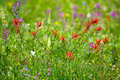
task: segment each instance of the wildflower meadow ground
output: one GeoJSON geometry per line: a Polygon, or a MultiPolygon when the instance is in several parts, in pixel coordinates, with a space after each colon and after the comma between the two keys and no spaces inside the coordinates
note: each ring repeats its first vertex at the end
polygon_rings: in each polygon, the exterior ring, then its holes
{"type": "Polygon", "coordinates": [[[0,0],[0,80],[120,80],[120,0],[0,0]]]}

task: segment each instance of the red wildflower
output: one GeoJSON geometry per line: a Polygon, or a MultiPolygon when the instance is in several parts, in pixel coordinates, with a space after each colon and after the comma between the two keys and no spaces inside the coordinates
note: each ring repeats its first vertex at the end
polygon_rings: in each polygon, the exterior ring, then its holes
{"type": "Polygon", "coordinates": [[[87,27],[86,30],[90,30],[89,29],[91,25],[90,23],[89,25],[89,20],[86,24],[87,27]]]}
{"type": "Polygon", "coordinates": [[[13,24],[15,27],[14,31],[15,30],[17,30],[17,33],[20,33],[20,29],[19,26],[21,25],[22,21],[22,19],[19,23],[19,20],[15,18],[13,21],[14,21],[13,24]]]}
{"type": "Polygon", "coordinates": [[[14,30],[17,30],[17,34],[21,33],[20,32],[20,28],[14,28],[14,30]]]}
{"type": "Polygon", "coordinates": [[[97,49],[98,47],[96,43],[93,47],[93,49],[97,49]]]}
{"type": "Polygon", "coordinates": [[[110,21],[110,19],[111,18],[107,17],[107,21],[110,21]]]}
{"type": "Polygon", "coordinates": [[[53,31],[51,28],[51,30],[56,37],[57,35],[57,31],[53,31]]]}
{"type": "Polygon", "coordinates": [[[72,52],[71,51],[66,53],[69,53],[67,54],[66,55],[67,58],[72,57],[72,52]]]}
{"type": "Polygon", "coordinates": [[[93,24],[97,23],[95,24],[97,24],[99,20],[98,18],[95,19],[90,22],[90,25],[93,24]]]}
{"type": "Polygon", "coordinates": [[[96,40],[97,45],[99,45],[101,41],[101,39],[97,39],[99,40],[96,40]]]}
{"type": "Polygon", "coordinates": [[[62,36],[61,39],[62,41],[66,41],[66,38],[62,36]]]}
{"type": "Polygon", "coordinates": [[[87,40],[84,40],[84,42],[87,42],[87,40]]]}
{"type": "Polygon", "coordinates": [[[35,33],[33,30],[32,35],[36,36],[37,35],[36,32],[35,33]]]}
{"type": "Polygon", "coordinates": [[[14,24],[17,25],[18,25],[19,20],[15,18],[14,20],[14,24]]]}
{"type": "Polygon", "coordinates": [[[75,56],[74,56],[72,57],[72,53],[71,51],[66,53],[69,53],[65,55],[67,56],[65,57],[69,58],[70,58],[71,59],[70,60],[74,59],[75,56]],[[71,58],[69,57],[71,57],[73,58],[71,58]]]}
{"type": "Polygon", "coordinates": [[[73,56],[70,60],[74,59],[75,56],[73,56]]]}
{"type": "Polygon", "coordinates": [[[84,31],[88,33],[88,31],[91,25],[95,23],[98,23],[99,19],[97,18],[93,20],[89,23],[89,20],[86,24],[87,28],[83,29],[86,30],[84,31]]]}
{"type": "Polygon", "coordinates": [[[108,42],[109,38],[108,37],[108,40],[106,36],[104,40],[103,39],[104,44],[108,42]]]}
{"type": "Polygon", "coordinates": [[[15,27],[19,27],[21,24],[23,20],[22,19],[19,23],[19,20],[15,18],[13,24],[15,27]]]}
{"type": "Polygon", "coordinates": [[[42,23],[43,22],[38,22],[38,24],[37,28],[40,27],[41,27],[42,23]]]}
{"type": "Polygon", "coordinates": [[[75,33],[76,34],[74,34],[71,36],[75,39],[77,39],[77,38],[79,35],[75,33]]]}
{"type": "Polygon", "coordinates": [[[98,31],[102,30],[102,27],[99,27],[95,30],[98,31]]]}
{"type": "Polygon", "coordinates": [[[87,28],[86,27],[84,30],[87,34],[88,32],[87,28]]]}

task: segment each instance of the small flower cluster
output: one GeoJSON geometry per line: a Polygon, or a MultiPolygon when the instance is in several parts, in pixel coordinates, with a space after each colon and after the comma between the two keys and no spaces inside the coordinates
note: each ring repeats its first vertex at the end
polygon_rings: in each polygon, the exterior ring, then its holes
{"type": "MultiPolygon", "coordinates": [[[[97,51],[98,49],[99,51],[99,46],[101,46],[103,45],[103,44],[101,45],[100,41],[101,42],[102,40],[105,46],[105,44],[108,42],[109,38],[105,37],[104,40],[98,39],[96,40],[96,44],[92,43],[91,43],[89,47],[97,51]]],[[[89,48],[88,51],[89,52],[90,52],[89,48]]],[[[94,51],[93,50],[93,52],[94,52],[94,51]]]]}
{"type": "Polygon", "coordinates": [[[75,4],[73,7],[74,12],[73,15],[74,19],[78,18],[78,14],[77,10],[78,8],[75,4]]]}
{"type": "MultiPolygon", "coordinates": [[[[35,76],[34,79],[37,79],[37,76],[35,76]]],[[[38,74],[39,77],[40,73],[40,71],[38,74]]]]}
{"type": "Polygon", "coordinates": [[[5,40],[3,41],[9,41],[7,40],[9,33],[9,29],[6,29],[3,33],[3,37],[1,37],[5,40]]]}
{"type": "Polygon", "coordinates": [[[89,20],[86,24],[87,28],[83,29],[86,30],[84,31],[88,33],[88,29],[89,30],[91,25],[93,24],[97,24],[99,20],[97,17],[96,19],[92,20],[89,24],[89,20]]]}
{"type": "MultiPolygon", "coordinates": [[[[51,71],[48,67],[48,73],[49,71],[48,76],[50,76],[50,71],[51,71]]],[[[38,74],[38,76],[35,76],[34,79],[38,79],[36,78],[40,75],[40,71],[38,74]]]]}
{"type": "Polygon", "coordinates": [[[51,28],[51,30],[56,37],[57,35],[57,30],[55,31],[54,32],[51,28]]]}
{"type": "Polygon", "coordinates": [[[50,76],[50,71],[51,71],[48,67],[48,73],[49,71],[48,76],[50,76]]]}
{"type": "Polygon", "coordinates": [[[36,32],[34,31],[31,32],[33,36],[36,36],[37,35],[37,32],[38,30],[43,30],[40,27],[42,26],[42,22],[41,21],[37,23],[37,31],[36,32]],[[40,28],[40,29],[39,29],[40,28]]]}
{"type": "Polygon", "coordinates": [[[7,24],[8,23],[6,19],[6,17],[4,11],[2,7],[0,7],[0,16],[2,20],[2,24],[3,23],[7,24]]]}
{"type": "Polygon", "coordinates": [[[21,33],[20,32],[20,28],[18,27],[22,25],[20,24],[24,21],[21,19],[16,19],[15,17],[13,24],[15,27],[14,29],[17,30],[17,34],[21,33]]]}
{"type": "Polygon", "coordinates": [[[15,2],[14,10],[13,8],[14,14],[13,14],[17,19],[18,17],[19,12],[20,8],[19,10],[21,2],[17,1],[18,2],[15,2]]]}
{"type": "Polygon", "coordinates": [[[67,52],[66,57],[70,60],[74,59],[75,56],[72,56],[72,52],[70,51],[71,52],[67,52]]]}

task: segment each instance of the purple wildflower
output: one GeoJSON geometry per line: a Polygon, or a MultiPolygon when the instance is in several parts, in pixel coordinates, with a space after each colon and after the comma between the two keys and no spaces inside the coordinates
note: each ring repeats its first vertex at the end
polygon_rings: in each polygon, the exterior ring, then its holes
{"type": "Polygon", "coordinates": [[[76,11],[78,7],[75,5],[73,7],[74,12],[75,11],[76,11]]]}
{"type": "Polygon", "coordinates": [[[49,71],[50,71],[49,67],[48,70],[49,71]]]}
{"type": "Polygon", "coordinates": [[[70,21],[65,21],[64,26],[67,27],[67,26],[69,22],[70,21]]]}
{"type": "Polygon", "coordinates": [[[59,14],[59,15],[61,19],[64,15],[64,12],[63,12],[59,14]]]}
{"type": "Polygon", "coordinates": [[[63,12],[59,14],[60,18],[61,22],[64,15],[64,12],[63,12]]]}
{"type": "Polygon", "coordinates": [[[57,10],[60,9],[60,6],[57,6],[56,10],[57,8],[57,10]]]}
{"type": "Polygon", "coordinates": [[[3,32],[3,35],[5,35],[5,32],[3,32]]]}
{"type": "Polygon", "coordinates": [[[89,52],[90,52],[89,48],[88,51],[89,52]]]}
{"type": "Polygon", "coordinates": [[[38,73],[38,77],[40,74],[41,73],[38,73]]]}
{"type": "Polygon", "coordinates": [[[73,15],[74,18],[78,18],[78,13],[76,11],[73,15]]]}
{"type": "Polygon", "coordinates": [[[5,42],[5,39],[6,38],[2,37],[4,40],[5,42]]]}
{"type": "Polygon", "coordinates": [[[51,13],[51,10],[49,8],[46,12],[47,14],[51,13]]]}
{"type": "Polygon", "coordinates": [[[50,74],[51,73],[48,73],[48,77],[50,74]]]}
{"type": "Polygon", "coordinates": [[[13,10],[14,14],[13,14],[17,19],[18,17],[19,12],[20,8],[19,10],[20,4],[22,2],[18,1],[14,3],[16,4],[15,5],[13,10]]]}
{"type": "Polygon", "coordinates": [[[83,2],[83,5],[86,5],[86,2],[83,2]]]}
{"type": "Polygon", "coordinates": [[[8,36],[9,34],[9,29],[6,29],[5,31],[7,34],[8,36]]]}
{"type": "Polygon", "coordinates": [[[27,66],[26,65],[25,70],[28,70],[27,66]]]}
{"type": "Polygon", "coordinates": [[[111,16],[115,18],[117,15],[115,11],[112,11],[111,14],[111,16]]]}
{"type": "Polygon", "coordinates": [[[37,76],[35,76],[34,79],[37,79],[37,76]]]}
{"type": "Polygon", "coordinates": [[[19,58],[15,59],[18,60],[18,59],[19,58]]]}
{"type": "Polygon", "coordinates": [[[112,52],[113,53],[114,53],[113,49],[112,52]]]}
{"type": "Polygon", "coordinates": [[[80,17],[83,18],[84,18],[84,14],[80,14],[80,17]]]}
{"type": "Polygon", "coordinates": [[[96,11],[95,16],[100,16],[98,17],[102,18],[102,13],[101,12],[97,12],[96,11]]]}
{"type": "Polygon", "coordinates": [[[102,7],[101,6],[98,2],[96,5],[96,9],[97,7],[98,9],[102,7]]]}
{"type": "Polygon", "coordinates": [[[9,33],[9,29],[6,29],[3,33],[2,39],[3,37],[4,41],[8,38],[9,33]]]}
{"type": "Polygon", "coordinates": [[[92,47],[94,44],[95,43],[90,43],[89,47],[92,47]]]}
{"type": "Polygon", "coordinates": [[[8,38],[7,34],[6,37],[7,38],[8,38]]]}

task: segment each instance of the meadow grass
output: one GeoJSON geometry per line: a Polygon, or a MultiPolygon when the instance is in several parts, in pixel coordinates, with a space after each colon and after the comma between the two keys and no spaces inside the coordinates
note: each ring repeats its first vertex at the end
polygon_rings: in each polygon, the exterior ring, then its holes
{"type": "Polygon", "coordinates": [[[0,46],[1,44],[0,51],[0,80],[35,80],[33,79],[40,80],[120,80],[120,39],[119,35],[120,25],[120,13],[119,8],[120,0],[86,0],[82,1],[78,0],[24,0],[1,0],[0,7],[0,46]]]}

